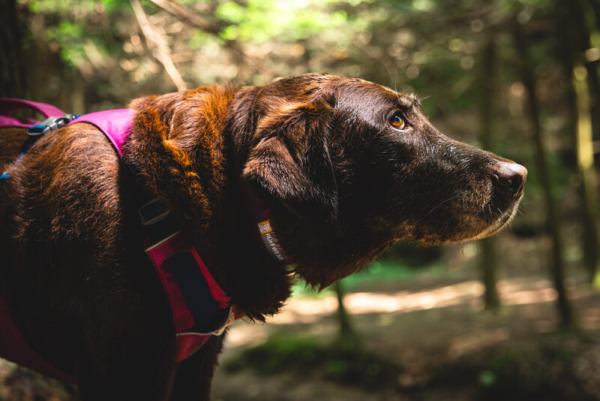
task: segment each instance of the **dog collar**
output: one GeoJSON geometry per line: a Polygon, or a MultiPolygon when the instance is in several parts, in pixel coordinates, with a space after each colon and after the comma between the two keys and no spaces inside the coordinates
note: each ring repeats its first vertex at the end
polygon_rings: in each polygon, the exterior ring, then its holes
{"type": "Polygon", "coordinates": [[[255,231],[260,237],[265,248],[275,262],[279,270],[283,273],[289,275],[294,275],[294,268],[287,262],[285,254],[280,245],[272,226],[270,209],[265,207],[247,182],[243,181],[242,186],[245,198],[255,225],[255,231]]]}

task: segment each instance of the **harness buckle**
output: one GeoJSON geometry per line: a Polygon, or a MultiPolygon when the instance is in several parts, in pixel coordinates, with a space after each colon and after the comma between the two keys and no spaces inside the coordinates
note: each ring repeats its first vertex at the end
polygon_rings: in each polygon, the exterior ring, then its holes
{"type": "Polygon", "coordinates": [[[65,116],[59,117],[50,117],[38,124],[32,126],[28,129],[27,133],[30,138],[37,138],[42,136],[50,132],[58,129],[66,125],[79,116],[74,114],[66,114],[65,116]]]}
{"type": "MultiPolygon", "coordinates": [[[[66,114],[61,117],[50,117],[36,125],[30,126],[27,132],[28,137],[25,143],[22,145],[20,154],[14,164],[26,153],[30,150],[41,137],[66,125],[75,119],[79,117],[79,115],[71,114],[66,114]]],[[[5,170],[0,176],[0,180],[6,180],[10,178],[10,174],[5,170]]]]}
{"type": "Polygon", "coordinates": [[[169,209],[157,198],[155,198],[150,201],[142,205],[138,210],[138,214],[140,217],[142,225],[148,226],[156,223],[162,220],[167,217],[170,213],[169,209]]]}

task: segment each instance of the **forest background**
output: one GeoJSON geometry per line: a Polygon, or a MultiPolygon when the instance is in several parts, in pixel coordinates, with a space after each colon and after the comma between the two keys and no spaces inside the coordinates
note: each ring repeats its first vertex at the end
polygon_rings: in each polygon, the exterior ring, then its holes
{"type": "MultiPolygon", "coordinates": [[[[268,326],[238,324],[233,328],[214,391],[216,400],[358,399],[363,400],[512,399],[600,399],[600,283],[598,237],[598,161],[600,149],[600,0],[269,0],[207,1],[176,0],[0,0],[0,96],[19,97],[49,103],[76,114],[125,106],[136,97],[229,82],[239,85],[263,85],[281,77],[316,72],[363,78],[421,98],[425,114],[445,134],[519,162],[530,170],[520,213],[509,228],[491,240],[428,249],[412,244],[397,244],[368,269],[317,295],[299,285],[286,310],[268,326]]],[[[0,362],[0,400],[75,398],[72,388],[38,377],[6,362],[0,362]]]]}

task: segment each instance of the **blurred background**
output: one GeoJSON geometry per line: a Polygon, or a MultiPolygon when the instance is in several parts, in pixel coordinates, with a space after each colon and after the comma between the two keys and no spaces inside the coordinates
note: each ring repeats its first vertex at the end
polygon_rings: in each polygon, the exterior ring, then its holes
{"type": "MultiPolygon", "coordinates": [[[[421,98],[424,110],[440,132],[519,162],[530,169],[520,212],[509,228],[489,240],[438,247],[397,244],[365,270],[317,294],[299,282],[283,312],[264,325],[238,321],[230,331],[213,388],[213,400],[600,400],[600,283],[598,239],[598,188],[597,169],[600,147],[600,0],[237,0],[0,0],[0,96],[20,97],[53,104],[75,114],[125,106],[136,97],[229,82],[241,85],[264,85],[280,77],[316,72],[363,78],[421,98]]],[[[0,400],[74,400],[73,389],[0,360],[0,400]]]]}

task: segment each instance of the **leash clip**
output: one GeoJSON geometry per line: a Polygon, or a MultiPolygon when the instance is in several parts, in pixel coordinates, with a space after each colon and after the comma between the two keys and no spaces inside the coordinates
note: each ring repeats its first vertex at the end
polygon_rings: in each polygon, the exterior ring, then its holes
{"type": "MultiPolygon", "coordinates": [[[[50,117],[38,124],[29,127],[27,133],[28,137],[26,141],[22,146],[20,154],[14,164],[26,153],[30,150],[41,137],[66,125],[75,119],[79,117],[79,115],[71,114],[66,114],[61,117],[50,117]]],[[[0,180],[6,180],[10,178],[10,174],[5,170],[0,176],[0,180]]]]}
{"type": "Polygon", "coordinates": [[[59,117],[50,117],[38,124],[32,126],[28,129],[27,134],[30,138],[38,138],[48,133],[56,130],[66,125],[72,121],[79,116],[74,114],[66,114],[65,116],[59,117]]]}

